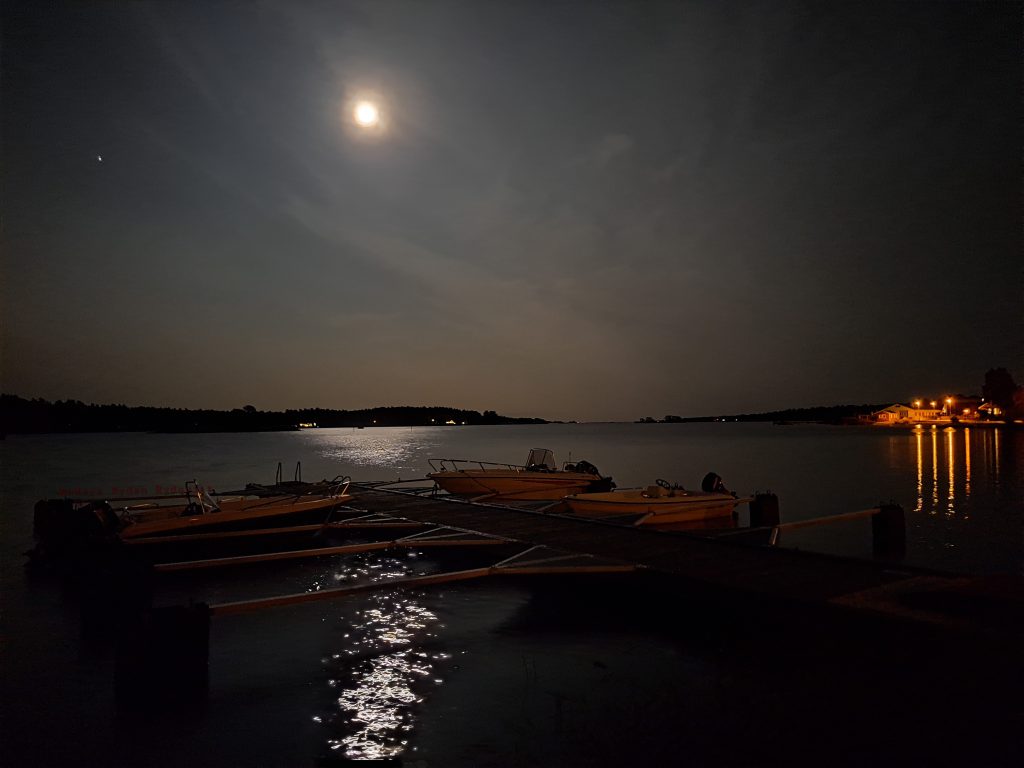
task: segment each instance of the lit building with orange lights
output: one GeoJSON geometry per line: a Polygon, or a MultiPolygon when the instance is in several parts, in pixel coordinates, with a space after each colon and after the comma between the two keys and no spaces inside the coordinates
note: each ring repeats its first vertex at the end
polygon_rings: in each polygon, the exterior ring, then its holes
{"type": "Polygon", "coordinates": [[[951,395],[944,395],[940,397],[914,399],[909,405],[895,404],[870,414],[867,420],[884,424],[927,422],[944,422],[983,419],[998,415],[992,405],[984,402],[982,398],[973,396],[951,395]]]}
{"type": "Polygon", "coordinates": [[[927,407],[931,402],[919,406],[896,404],[872,413],[870,417],[872,421],[880,423],[901,423],[921,421],[937,421],[943,419],[943,412],[941,408],[933,408],[927,407]]]}

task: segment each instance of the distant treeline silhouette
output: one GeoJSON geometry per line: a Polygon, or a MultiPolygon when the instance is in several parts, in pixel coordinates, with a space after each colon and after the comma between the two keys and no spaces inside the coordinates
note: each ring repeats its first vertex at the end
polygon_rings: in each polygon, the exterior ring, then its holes
{"type": "MultiPolygon", "coordinates": [[[[649,416],[639,419],[637,423],[675,423],[725,421],[774,422],[815,422],[841,424],[856,421],[858,416],[871,414],[901,401],[893,400],[889,402],[873,404],[820,406],[766,412],[694,417],[682,417],[668,414],[660,420],[649,416]]],[[[1004,366],[986,370],[982,387],[982,399],[995,405],[1002,411],[1001,417],[1007,421],[1024,417],[1024,387],[1017,385],[1011,373],[1004,366]]],[[[963,395],[957,395],[957,399],[963,399],[963,395]]]]}
{"type": "Polygon", "coordinates": [[[50,402],[42,399],[27,399],[14,395],[0,395],[0,429],[4,433],[124,432],[129,431],[168,432],[237,432],[293,430],[305,423],[314,423],[319,427],[351,427],[443,425],[450,421],[460,425],[548,423],[543,419],[506,417],[489,410],[482,412],[446,407],[396,406],[354,410],[341,410],[317,408],[279,411],[260,411],[250,405],[228,411],[182,409],[139,406],[86,404],[75,400],[50,402]]]}
{"type": "Polygon", "coordinates": [[[853,404],[796,408],[759,413],[748,413],[713,416],[685,417],[668,415],[661,419],[646,417],[638,421],[642,423],[676,423],[709,422],[723,420],[731,421],[766,422],[794,422],[807,421],[831,423],[840,423],[845,420],[854,419],[858,416],[872,413],[886,407],[892,403],[852,405],[853,404]]]}

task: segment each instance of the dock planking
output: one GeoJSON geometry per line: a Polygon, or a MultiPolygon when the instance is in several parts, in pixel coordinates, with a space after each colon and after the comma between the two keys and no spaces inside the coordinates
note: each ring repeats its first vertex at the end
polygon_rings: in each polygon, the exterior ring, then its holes
{"type": "Polygon", "coordinates": [[[630,563],[649,571],[682,580],[691,590],[811,606],[990,635],[1001,643],[1024,642],[1024,587],[1020,578],[989,579],[937,572],[886,561],[855,559],[803,551],[771,548],[677,532],[664,532],[490,502],[475,502],[443,497],[431,497],[356,485],[352,507],[435,525],[458,528],[536,545],[630,563]],[[985,611],[965,610],[965,603],[985,606],[985,611]]]}

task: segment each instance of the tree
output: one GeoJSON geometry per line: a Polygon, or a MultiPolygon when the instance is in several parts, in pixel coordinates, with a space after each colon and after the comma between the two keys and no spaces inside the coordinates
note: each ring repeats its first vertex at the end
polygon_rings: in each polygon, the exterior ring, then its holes
{"type": "Polygon", "coordinates": [[[991,402],[1000,408],[1008,411],[1014,408],[1014,397],[1018,388],[1012,376],[1005,367],[991,369],[986,372],[982,392],[983,398],[987,401],[991,402]]]}

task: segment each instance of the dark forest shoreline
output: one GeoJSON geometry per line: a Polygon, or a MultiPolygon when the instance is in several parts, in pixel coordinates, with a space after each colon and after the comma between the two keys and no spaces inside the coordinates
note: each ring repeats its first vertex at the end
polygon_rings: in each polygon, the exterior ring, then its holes
{"type": "Polygon", "coordinates": [[[648,417],[638,420],[638,423],[688,423],[725,421],[752,422],[770,422],[783,424],[794,423],[814,423],[839,424],[860,423],[858,417],[873,413],[892,404],[888,402],[879,404],[852,404],[798,408],[756,413],[746,413],[712,416],[684,417],[669,415],[661,419],[648,417]]]}
{"type": "Polygon", "coordinates": [[[423,426],[452,424],[461,425],[540,424],[550,423],[543,419],[510,417],[488,410],[483,412],[442,406],[394,406],[352,410],[313,408],[278,411],[260,411],[251,406],[226,411],[207,409],[198,410],[140,406],[86,404],[73,400],[51,402],[5,394],[0,396],[0,428],[4,434],[78,433],[85,432],[153,432],[176,433],[291,431],[301,429],[300,425],[313,424],[319,427],[423,426]]]}
{"type": "MultiPolygon", "coordinates": [[[[468,425],[512,425],[565,423],[532,417],[508,417],[487,409],[482,412],[443,406],[389,406],[351,410],[315,408],[260,411],[251,406],[229,410],[168,408],[164,407],[86,404],[77,400],[49,401],[4,394],[0,398],[0,435],[124,432],[188,433],[295,431],[310,426],[321,428],[468,425]]],[[[801,424],[865,425],[864,416],[884,408],[888,404],[862,404],[796,408],[758,413],[745,413],[715,416],[684,417],[669,415],[659,419],[644,417],[634,423],[769,422],[782,425],[801,424]]],[[[996,421],[969,424],[1010,425],[1012,421],[996,421]]]]}

